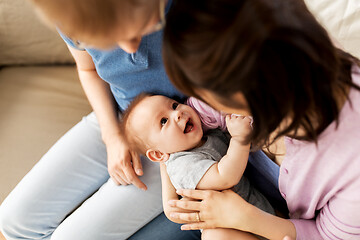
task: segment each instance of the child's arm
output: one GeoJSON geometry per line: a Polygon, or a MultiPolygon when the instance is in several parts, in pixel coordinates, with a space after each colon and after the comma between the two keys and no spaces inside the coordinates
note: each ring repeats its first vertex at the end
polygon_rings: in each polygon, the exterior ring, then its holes
{"type": "MultiPolygon", "coordinates": [[[[165,214],[168,212],[170,212],[171,209],[168,210],[169,207],[168,202],[170,200],[179,200],[179,196],[176,194],[176,190],[173,186],[168,175],[166,170],[166,166],[164,163],[160,163],[160,168],[162,187],[162,196],[163,206],[165,214]]],[[[170,217],[168,216],[167,216],[168,218],[170,217]]]]}
{"type": "MultiPolygon", "coordinates": [[[[162,184],[162,196],[163,206],[164,212],[167,218],[172,221],[178,223],[186,223],[186,221],[178,220],[180,219],[175,219],[170,216],[170,212],[173,212],[184,211],[183,209],[179,209],[176,207],[171,207],[168,203],[169,200],[179,200],[179,196],[176,192],[176,190],[173,186],[169,177],[166,169],[166,165],[164,163],[160,163],[161,180],[162,184]]],[[[189,198],[184,197],[186,198],[181,199],[184,200],[184,201],[189,198]]]]}
{"type": "Polygon", "coordinates": [[[243,141],[248,134],[252,130],[250,125],[251,119],[247,117],[239,116],[232,116],[228,115],[226,118],[227,126],[228,130],[232,137],[230,143],[227,153],[219,162],[211,166],[197,185],[196,189],[203,189],[222,190],[230,188],[237,184],[240,180],[243,174],[246,167],[249,155],[250,144],[242,145],[243,141]]]}

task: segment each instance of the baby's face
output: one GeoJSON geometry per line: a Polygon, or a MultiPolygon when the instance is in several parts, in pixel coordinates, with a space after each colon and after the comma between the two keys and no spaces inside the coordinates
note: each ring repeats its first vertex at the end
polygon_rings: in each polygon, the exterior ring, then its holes
{"type": "Polygon", "coordinates": [[[200,144],[203,133],[200,119],[196,112],[191,107],[177,102],[164,96],[156,95],[154,96],[146,97],[134,109],[130,120],[132,128],[149,146],[155,150],[158,150],[164,153],[172,153],[191,149],[200,144]]]}

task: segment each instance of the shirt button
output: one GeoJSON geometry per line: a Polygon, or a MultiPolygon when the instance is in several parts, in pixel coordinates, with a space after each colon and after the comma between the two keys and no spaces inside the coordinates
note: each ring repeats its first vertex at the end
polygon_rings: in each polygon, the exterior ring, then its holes
{"type": "Polygon", "coordinates": [[[281,191],[281,195],[285,200],[286,198],[286,194],[282,192],[281,191]]]}
{"type": "Polygon", "coordinates": [[[283,168],[283,172],[286,174],[288,174],[288,170],[285,168],[283,168]]]}

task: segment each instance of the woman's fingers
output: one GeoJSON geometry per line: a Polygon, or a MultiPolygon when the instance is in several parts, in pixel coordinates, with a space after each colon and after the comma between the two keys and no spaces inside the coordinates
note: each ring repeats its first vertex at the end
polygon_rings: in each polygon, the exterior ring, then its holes
{"type": "Polygon", "coordinates": [[[143,174],[142,166],[141,161],[139,154],[138,154],[135,152],[131,152],[132,162],[133,167],[135,171],[138,176],[142,176],[143,174]]]}
{"type": "Polygon", "coordinates": [[[128,165],[124,166],[122,170],[123,170],[126,176],[126,178],[130,185],[131,184],[132,184],[139,188],[143,190],[146,190],[147,188],[145,184],[140,180],[133,167],[131,163],[130,165],[128,165]]]}
{"type": "Polygon", "coordinates": [[[183,212],[173,212],[170,214],[171,218],[172,218],[180,220],[187,222],[197,223],[201,222],[201,218],[200,217],[199,212],[182,213],[183,212]]]}
{"type": "Polygon", "coordinates": [[[137,187],[143,190],[147,190],[147,186],[140,180],[138,176],[142,176],[143,174],[141,159],[138,153],[134,152],[131,152],[132,162],[133,171],[135,171],[136,172],[132,175],[132,179],[131,183],[135,185],[137,187]]]}
{"type": "Polygon", "coordinates": [[[181,189],[176,191],[176,193],[179,195],[187,197],[194,199],[202,200],[210,195],[212,191],[206,190],[200,190],[184,189],[181,189]]]}
{"type": "Polygon", "coordinates": [[[197,223],[185,224],[181,226],[181,230],[195,230],[206,229],[210,227],[204,222],[201,222],[197,223]]]}
{"type": "Polygon", "coordinates": [[[124,185],[132,184],[139,188],[143,190],[147,189],[146,185],[140,180],[134,169],[134,161],[133,157],[135,156],[135,162],[137,161],[136,165],[137,167],[141,167],[141,163],[138,155],[134,153],[134,155],[129,152],[118,162],[118,166],[114,169],[116,173],[121,179],[127,183],[127,184],[124,185]],[[137,156],[138,158],[137,160],[136,158],[137,156]]]}
{"type": "Polygon", "coordinates": [[[111,173],[110,175],[113,180],[116,183],[114,184],[121,185],[128,185],[128,182],[126,180],[125,181],[123,176],[122,178],[120,173],[115,171],[116,172],[111,173]]]}
{"type": "Polygon", "coordinates": [[[201,202],[195,201],[191,201],[173,200],[169,200],[168,202],[169,206],[174,207],[180,208],[185,210],[200,211],[201,202]]]}
{"type": "Polygon", "coordinates": [[[146,190],[147,188],[145,184],[138,177],[143,175],[142,164],[139,155],[129,149],[128,145],[120,138],[118,138],[106,145],[107,149],[108,157],[108,170],[111,177],[117,185],[118,184],[125,185],[132,184],[141,189],[146,190]]]}

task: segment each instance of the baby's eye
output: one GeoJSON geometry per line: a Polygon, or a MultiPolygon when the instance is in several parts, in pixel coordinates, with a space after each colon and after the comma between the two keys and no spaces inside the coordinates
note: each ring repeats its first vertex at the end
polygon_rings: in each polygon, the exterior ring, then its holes
{"type": "Polygon", "coordinates": [[[160,122],[163,127],[166,123],[168,119],[166,118],[162,118],[160,122]]]}
{"type": "Polygon", "coordinates": [[[172,105],[173,110],[175,110],[177,108],[179,104],[176,102],[175,101],[172,105]]]}

